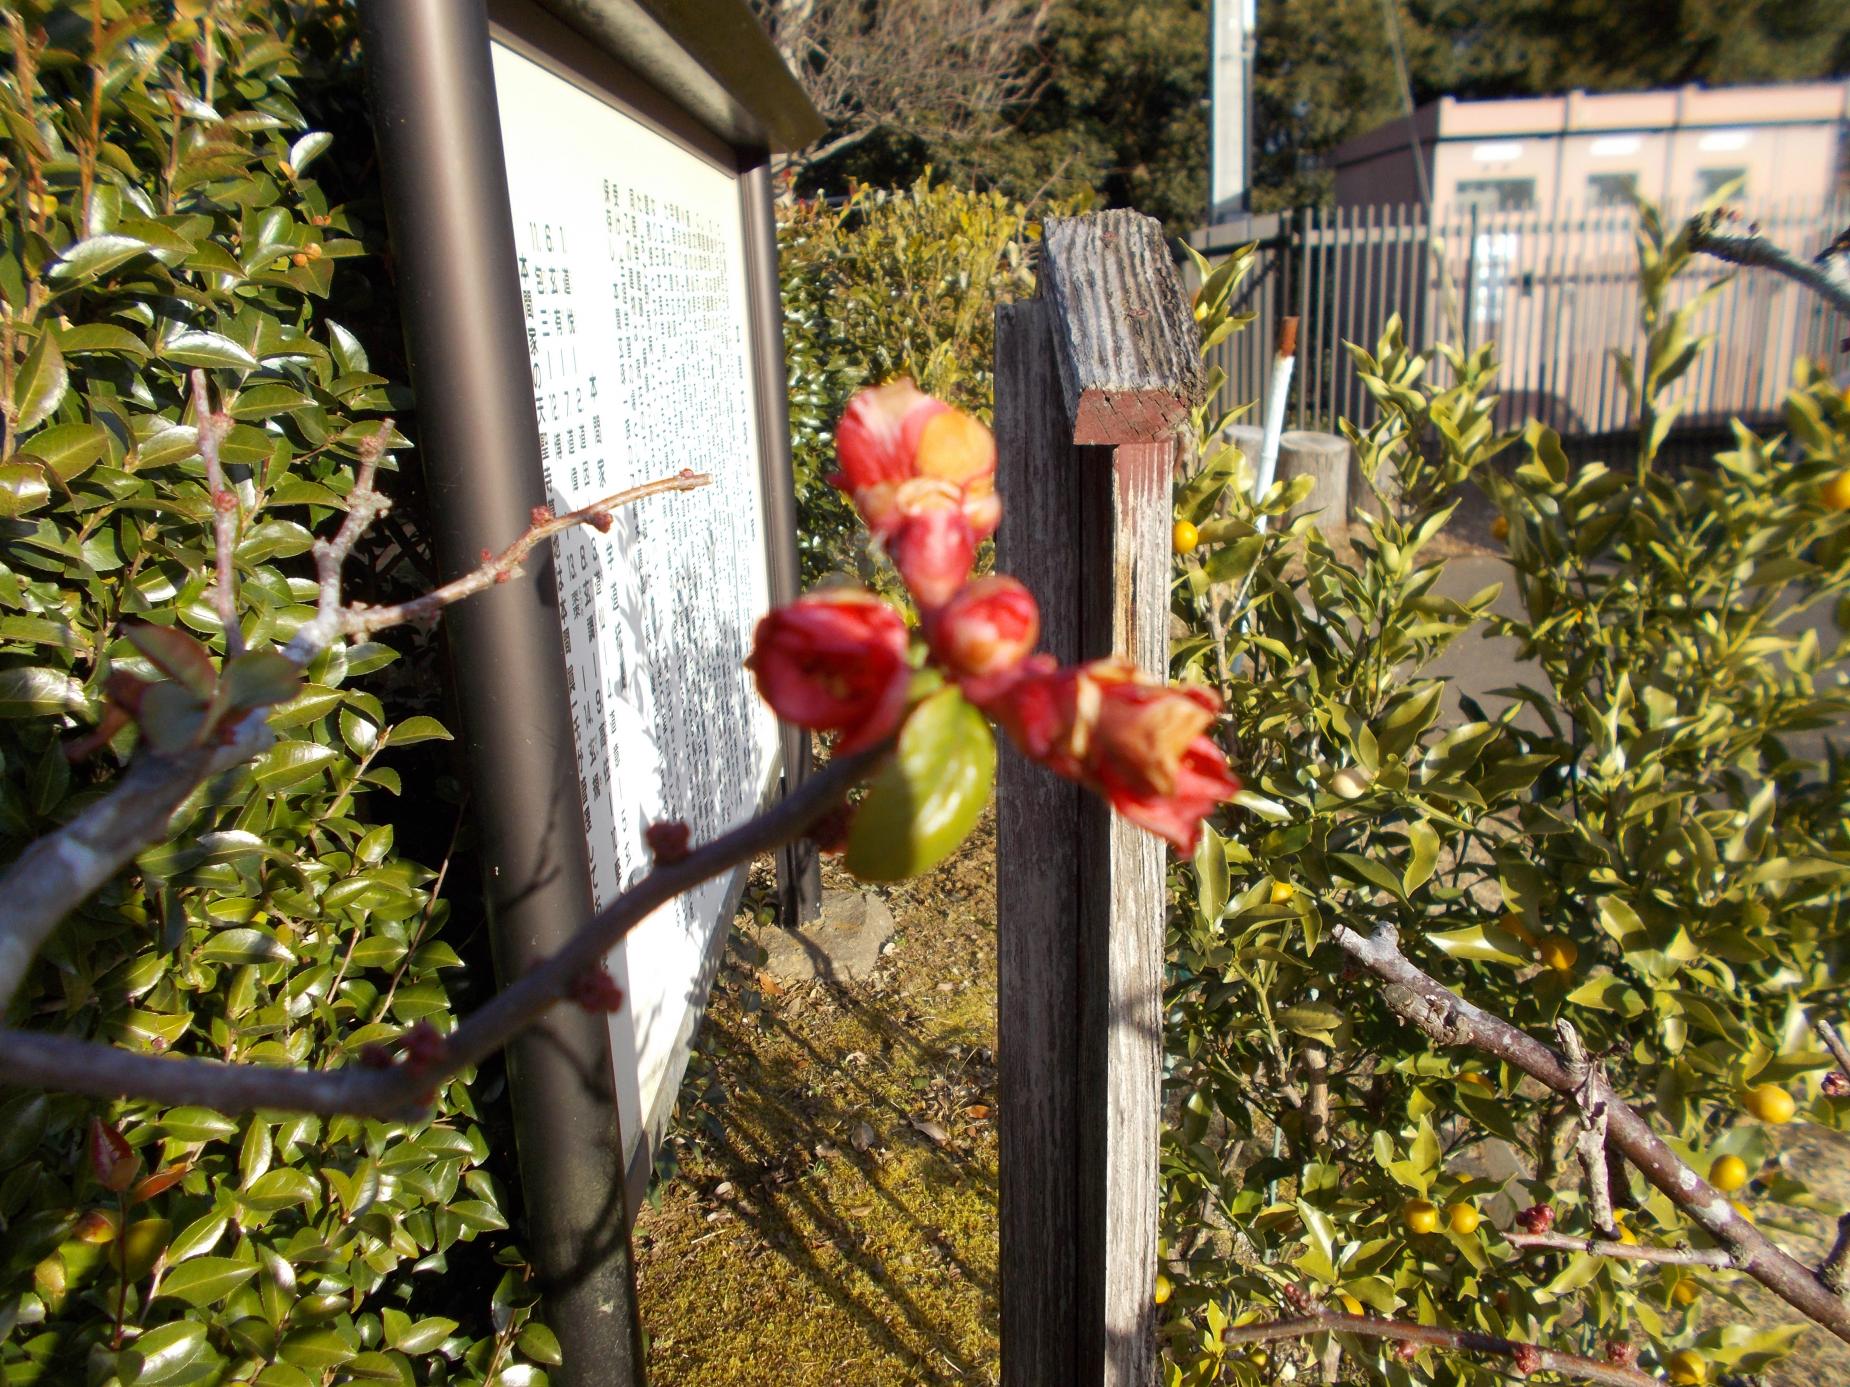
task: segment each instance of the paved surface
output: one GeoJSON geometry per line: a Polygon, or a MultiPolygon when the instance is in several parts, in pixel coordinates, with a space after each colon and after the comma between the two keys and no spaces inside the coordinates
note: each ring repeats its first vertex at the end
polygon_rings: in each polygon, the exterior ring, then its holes
{"type": "Polygon", "coordinates": [[[793,931],[776,926],[762,931],[758,941],[769,953],[763,970],[781,982],[799,982],[822,978],[837,982],[866,980],[897,927],[892,913],[878,896],[856,890],[825,890],[820,919],[793,931]]]}

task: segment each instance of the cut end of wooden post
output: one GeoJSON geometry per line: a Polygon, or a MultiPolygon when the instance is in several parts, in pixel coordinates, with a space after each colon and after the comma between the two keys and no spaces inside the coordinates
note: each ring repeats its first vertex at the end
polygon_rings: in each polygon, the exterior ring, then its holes
{"type": "Polygon", "coordinates": [[[1199,334],[1158,222],[1122,208],[1075,218],[1049,218],[1042,238],[1041,292],[1051,306],[1063,395],[1076,444],[1112,446],[1168,439],[1185,421],[1205,390],[1199,355],[1199,334]]]}

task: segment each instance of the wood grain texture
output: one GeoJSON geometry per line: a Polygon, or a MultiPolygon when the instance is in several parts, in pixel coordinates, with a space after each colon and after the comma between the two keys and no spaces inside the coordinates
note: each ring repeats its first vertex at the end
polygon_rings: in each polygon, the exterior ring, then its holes
{"type": "Polygon", "coordinates": [[[1315,484],[1306,499],[1288,513],[1287,520],[1305,514],[1316,514],[1319,526],[1327,527],[1345,525],[1349,520],[1351,459],[1352,449],[1347,440],[1337,435],[1305,430],[1288,430],[1281,437],[1276,477],[1284,482],[1299,476],[1309,476],[1315,484]]]}
{"type": "MultiPolygon", "coordinates": [[[[1078,1165],[1080,1035],[1075,1020],[1080,997],[1078,826],[1086,808],[1082,791],[1025,759],[1004,738],[998,767],[998,938],[1000,1131],[1001,1362],[1006,1387],[1063,1387],[1081,1382],[1078,1359],[1081,1321],[1078,1165]]],[[[1083,468],[1063,407],[1046,302],[1035,300],[998,309],[995,426],[1003,520],[998,534],[998,567],[1022,580],[1041,600],[1043,649],[1064,663],[1079,659],[1081,626],[1079,517],[1083,468]]]]}
{"type": "Polygon", "coordinates": [[[1043,232],[1040,290],[1053,306],[1061,385],[1076,443],[1104,445],[1157,441],[1171,435],[1203,395],[1204,383],[1198,350],[1199,334],[1158,223],[1133,211],[1120,209],[1073,218],[1049,218],[1043,232]]]}
{"type": "MultiPolygon", "coordinates": [[[[1061,782],[1008,749],[999,772],[998,912],[1001,1172],[1002,1374],[1005,1387],[1152,1387],[1157,1379],[1154,1291],[1160,1181],[1161,1017],[1165,865],[1161,841],[1113,817],[1100,799],[1061,782]]],[[[1119,654],[1160,678],[1167,670],[1171,497],[1178,442],[1174,417],[1151,438],[1088,447],[1074,421],[1087,395],[1067,391],[1061,362],[1076,334],[1062,329],[1062,302],[1102,302],[1105,280],[1123,273],[1123,257],[1095,234],[1090,242],[1097,264],[1065,261],[1066,293],[1003,308],[998,317],[996,427],[1003,510],[998,566],[1026,582],[1041,603],[1043,648],[1065,663],[1119,654]]],[[[1166,254],[1138,271],[1164,283],[1141,286],[1147,302],[1181,294],[1166,254]]],[[[1167,395],[1185,413],[1198,381],[1192,369],[1184,381],[1171,374],[1167,395]]],[[[1123,220],[1124,213],[1084,219],[1095,233],[1123,220]]],[[[1138,356],[1128,347],[1105,356],[1123,362],[1138,356]]],[[[1120,427],[1131,414],[1114,410],[1108,416],[1120,427]]]]}

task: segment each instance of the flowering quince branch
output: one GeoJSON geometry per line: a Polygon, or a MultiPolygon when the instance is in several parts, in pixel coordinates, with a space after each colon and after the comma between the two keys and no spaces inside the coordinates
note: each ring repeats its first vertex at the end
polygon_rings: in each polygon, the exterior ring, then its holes
{"type": "MultiPolygon", "coordinates": [[[[901,380],[860,392],[846,409],[836,435],[839,472],[831,479],[849,495],[871,533],[884,547],[919,607],[924,661],[1036,762],[1105,796],[1118,814],[1192,853],[1205,815],[1240,789],[1223,752],[1208,734],[1220,712],[1220,700],[1204,688],[1166,686],[1123,661],[1106,659],[1064,669],[1033,651],[1039,636],[1039,609],[1025,586],[1004,575],[970,578],[977,543],[994,533],[1000,518],[993,438],[981,424],[901,380]]],[[[761,693],[781,718],[814,731],[836,734],[848,750],[895,733],[933,688],[916,685],[909,633],[899,614],[865,590],[820,589],[768,615],[757,628],[750,660],[761,693]]],[[[922,805],[938,784],[973,780],[956,750],[945,753],[946,766],[914,765],[902,734],[900,761],[919,782],[905,792],[922,805]]],[[[957,845],[948,834],[925,855],[927,866],[957,845]]]]}
{"type": "Polygon", "coordinates": [[[315,1070],[149,1055],[59,1035],[0,1028],[0,1063],[8,1082],[107,1096],[131,1095],[171,1104],[195,1104],[226,1112],[269,1109],[407,1120],[419,1117],[439,1083],[492,1054],[563,999],[607,1011],[620,1002],[602,962],[612,947],[659,906],[754,857],[804,835],[892,750],[885,743],[842,757],[765,813],[670,862],[658,857],[654,871],[584,924],[560,950],[505,987],[445,1036],[428,1027],[408,1033],[395,1058],[382,1052],[362,1053],[361,1062],[334,1069],[315,1070]]]}
{"type": "MultiPolygon", "coordinates": [[[[341,570],[352,549],[389,503],[373,484],[393,431],[390,419],[362,443],[347,512],[333,540],[316,543],[319,607],[283,650],[233,653],[216,669],[204,647],[176,628],[133,625],[126,634],[168,680],[150,684],[120,670],[111,677],[99,727],[66,747],[75,759],[99,749],[129,722],[139,722],[144,736],[133,762],[112,789],[65,826],[33,842],[0,877],[0,896],[8,905],[0,920],[0,1013],[10,1003],[35,955],[65,915],[147,847],[165,837],[171,817],[198,785],[263,753],[275,740],[260,710],[294,697],[302,669],[334,640],[436,616],[447,605],[512,577],[535,544],[575,524],[607,529],[612,508],[654,494],[706,485],[708,478],[689,472],[621,492],[560,518],[536,512],[527,531],[499,555],[485,555],[480,567],[412,602],[374,609],[342,603],[341,570]]],[[[193,391],[209,485],[213,501],[218,570],[215,597],[230,651],[242,648],[229,573],[235,537],[235,494],[225,487],[218,454],[223,416],[208,412],[204,372],[194,372],[193,391]]]]}
{"type": "Polygon", "coordinates": [[[1605,1108],[1608,1141],[1728,1252],[1731,1266],[1754,1278],[1782,1300],[1846,1342],[1850,1342],[1850,1306],[1822,1277],[1775,1245],[1734,1208],[1730,1201],[1684,1162],[1609,1085],[1596,1069],[1581,1079],[1561,1053],[1450,991],[1404,956],[1391,926],[1365,935],[1339,924],[1330,936],[1339,947],[1387,984],[1382,995],[1391,1009],[1443,1046],[1469,1045],[1515,1066],[1557,1093],[1574,1098],[1578,1089],[1605,1108]]]}
{"type": "Polygon", "coordinates": [[[1662,1379],[1617,1360],[1628,1356],[1623,1349],[1610,1353],[1608,1362],[1483,1333],[1392,1319],[1326,1312],[1227,1329],[1221,1339],[1228,1346],[1305,1338],[1329,1332],[1392,1340],[1398,1344],[1510,1358],[1521,1377],[1544,1370],[1590,1382],[1627,1387],[1661,1387],[1662,1379]]]}

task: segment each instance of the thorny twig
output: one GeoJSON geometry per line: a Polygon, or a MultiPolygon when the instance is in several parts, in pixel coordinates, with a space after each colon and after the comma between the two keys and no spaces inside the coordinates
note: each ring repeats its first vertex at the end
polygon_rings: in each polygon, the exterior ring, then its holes
{"type": "Polygon", "coordinates": [[[1663,1387],[1660,1379],[1634,1368],[1482,1333],[1394,1319],[1331,1313],[1319,1313],[1295,1318],[1228,1328],[1221,1336],[1227,1346],[1304,1338],[1330,1333],[1382,1339],[1457,1352],[1475,1353],[1513,1359],[1525,1373],[1543,1370],[1615,1387],[1663,1387]]]}
{"type": "Polygon", "coordinates": [[[1822,262],[1804,260],[1787,252],[1752,227],[1746,234],[1721,233],[1717,229],[1724,221],[1723,214],[1713,212],[1691,218],[1687,228],[1690,248],[1734,264],[1769,269],[1800,284],[1817,294],[1839,313],[1850,316],[1850,280],[1837,278],[1822,262]]]}
{"type": "Polygon", "coordinates": [[[1526,1250],[1553,1250],[1584,1253],[1595,1256],[1663,1265],[1699,1266],[1720,1269],[1732,1268],[1734,1263],[1732,1255],[1724,1249],[1665,1248],[1601,1238],[1582,1238],[1561,1234],[1512,1232],[1503,1235],[1512,1246],[1526,1250]]]}
{"type": "MultiPolygon", "coordinates": [[[[1608,1140],[1654,1185],[1730,1253],[1732,1266],[1754,1278],[1779,1298],[1846,1342],[1850,1342],[1850,1306],[1820,1276],[1775,1245],[1675,1153],[1596,1071],[1586,1080],[1591,1096],[1606,1107],[1608,1140]]],[[[1330,937],[1340,948],[1386,983],[1382,996],[1390,1008],[1441,1045],[1473,1047],[1515,1066],[1557,1093],[1572,1097],[1578,1084],[1565,1059],[1551,1047],[1448,990],[1404,956],[1391,926],[1365,935],[1339,924],[1330,937]]]]}
{"type": "Polygon", "coordinates": [[[1563,1018],[1556,1021],[1556,1029],[1573,1083],[1572,1095],[1578,1111],[1578,1128],[1574,1145],[1582,1167],[1593,1225],[1603,1239],[1616,1240],[1619,1234],[1614,1218],[1606,1155],[1608,1120],[1606,1106],[1597,1093],[1595,1079],[1603,1088],[1605,1079],[1570,1021],[1563,1018]]]}

